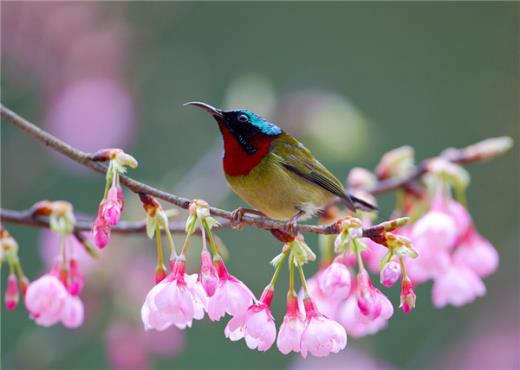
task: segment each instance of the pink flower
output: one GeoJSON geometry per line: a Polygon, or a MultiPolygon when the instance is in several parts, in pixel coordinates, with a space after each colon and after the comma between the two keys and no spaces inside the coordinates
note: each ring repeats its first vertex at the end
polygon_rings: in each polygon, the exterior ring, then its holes
{"type": "Polygon", "coordinates": [[[401,266],[396,260],[392,260],[385,264],[381,270],[380,275],[380,281],[383,286],[388,287],[392,287],[397,281],[401,275],[401,266]]]}
{"type": "Polygon", "coordinates": [[[472,270],[481,277],[485,277],[496,271],[499,261],[498,253],[491,243],[480,235],[472,226],[471,229],[453,254],[453,260],[455,264],[464,265],[472,270]]]}
{"type": "Polygon", "coordinates": [[[199,280],[203,287],[208,297],[213,296],[217,288],[218,282],[217,270],[214,265],[210,254],[207,250],[203,249],[200,256],[201,260],[201,265],[199,275],[199,280]]]}
{"type": "Polygon", "coordinates": [[[227,313],[233,316],[239,316],[247,311],[247,310],[252,303],[254,296],[250,289],[245,284],[235,277],[228,273],[223,261],[219,259],[216,263],[219,276],[219,282],[214,295],[209,298],[208,307],[208,316],[213,321],[218,321],[227,313]]]}
{"type": "Polygon", "coordinates": [[[225,335],[232,340],[237,340],[244,337],[248,348],[252,349],[256,349],[260,351],[266,351],[271,347],[275,340],[276,336],[276,330],[273,317],[270,310],[270,306],[274,291],[270,286],[264,290],[264,292],[258,303],[251,305],[245,313],[232,318],[226,327],[225,331],[225,335]]]}
{"type": "Polygon", "coordinates": [[[457,225],[456,224],[452,217],[442,212],[436,211],[430,211],[420,218],[414,226],[413,228],[411,237],[415,244],[423,243],[424,248],[449,251],[454,246],[458,233],[457,225]]]}
{"type": "Polygon", "coordinates": [[[357,289],[356,293],[357,299],[357,304],[362,314],[373,320],[378,317],[381,313],[382,307],[382,297],[385,297],[378,289],[374,288],[371,282],[370,277],[365,270],[361,270],[357,276],[357,289]]]}
{"type": "MultiPolygon", "coordinates": [[[[318,271],[316,274],[307,280],[308,291],[310,296],[313,298],[313,302],[321,313],[328,317],[333,318],[336,316],[337,310],[341,300],[331,299],[321,291],[319,282],[323,271],[318,271]]],[[[298,297],[300,305],[303,307],[304,296],[305,296],[303,289],[299,293],[298,297]]]]}
{"type": "Polygon", "coordinates": [[[363,314],[359,308],[355,294],[353,294],[339,307],[338,316],[339,322],[343,325],[349,335],[356,337],[361,337],[374,334],[386,327],[388,321],[392,316],[394,311],[391,303],[386,296],[381,294],[381,310],[380,314],[377,318],[373,319],[363,314]]]}
{"type": "Polygon", "coordinates": [[[299,308],[297,298],[292,295],[288,295],[287,300],[287,311],[279,330],[277,341],[277,346],[280,352],[287,355],[290,351],[296,352],[300,352],[301,338],[305,325],[305,320],[299,308]]]}
{"type": "Polygon", "coordinates": [[[458,264],[453,264],[445,272],[437,277],[434,281],[432,293],[434,305],[439,308],[450,304],[457,307],[471,302],[475,299],[484,295],[486,291],[484,284],[475,272],[466,266],[458,264]]]}
{"type": "Polygon", "coordinates": [[[4,297],[5,305],[7,310],[11,311],[15,309],[19,300],[19,293],[16,275],[12,272],[8,277],[7,286],[4,297]]]}
{"type": "Polygon", "coordinates": [[[175,262],[175,267],[170,275],[152,288],[147,295],[141,310],[141,317],[146,330],[153,329],[160,330],[164,330],[173,324],[181,329],[191,326],[193,319],[202,319],[207,302],[204,291],[201,286],[197,284],[197,278],[195,274],[191,275],[185,275],[185,262],[182,258],[175,262]]]}
{"type": "Polygon", "coordinates": [[[61,321],[65,327],[70,328],[75,328],[79,327],[83,323],[84,315],[84,307],[82,302],[78,296],[69,295],[66,296],[62,309],[61,317],[61,321]]]}
{"type": "Polygon", "coordinates": [[[46,274],[29,284],[25,297],[25,305],[31,316],[37,324],[44,326],[50,326],[60,321],[65,300],[68,298],[68,294],[64,286],[56,276],[50,274],[46,274]]]}
{"type": "Polygon", "coordinates": [[[314,356],[319,357],[323,357],[332,353],[336,353],[345,348],[347,341],[347,336],[344,328],[337,322],[329,319],[320,313],[310,298],[305,298],[304,303],[306,314],[306,325],[302,333],[301,342],[301,355],[305,358],[309,352],[314,356]]]}
{"type": "Polygon", "coordinates": [[[123,208],[124,204],[124,200],[122,190],[117,186],[114,183],[108,191],[107,199],[100,205],[102,218],[107,225],[112,226],[116,225],[120,218],[123,208]]]}
{"type": "Polygon", "coordinates": [[[407,278],[403,278],[400,299],[400,306],[405,313],[409,313],[414,307],[415,309],[416,296],[413,289],[413,285],[410,279],[406,277],[407,278]]]}
{"type": "Polygon", "coordinates": [[[337,259],[331,264],[319,275],[318,280],[319,287],[327,299],[340,300],[344,299],[349,295],[351,287],[351,278],[350,273],[347,267],[343,262],[337,259]]]}

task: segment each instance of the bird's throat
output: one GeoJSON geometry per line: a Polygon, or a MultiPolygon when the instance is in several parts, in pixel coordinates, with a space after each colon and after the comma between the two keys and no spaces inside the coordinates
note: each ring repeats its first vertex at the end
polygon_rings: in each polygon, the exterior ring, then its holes
{"type": "Polygon", "coordinates": [[[268,155],[270,146],[272,142],[276,137],[261,134],[257,135],[246,143],[242,142],[226,128],[223,124],[219,123],[220,130],[222,134],[224,142],[224,153],[223,162],[224,172],[229,176],[243,176],[247,175],[268,155]]]}

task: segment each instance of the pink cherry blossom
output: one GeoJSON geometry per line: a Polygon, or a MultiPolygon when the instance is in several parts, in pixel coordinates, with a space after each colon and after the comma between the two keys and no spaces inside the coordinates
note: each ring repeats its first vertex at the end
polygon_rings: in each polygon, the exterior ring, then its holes
{"type": "Polygon", "coordinates": [[[327,299],[339,300],[344,299],[349,295],[351,287],[351,279],[350,272],[341,259],[337,259],[331,264],[319,275],[318,280],[319,287],[327,299]]]}
{"type": "Polygon", "coordinates": [[[69,276],[69,284],[68,289],[71,295],[79,295],[84,285],[84,277],[80,270],[79,271],[77,260],[71,258],[69,261],[69,267],[70,271],[69,276]]]}
{"type": "Polygon", "coordinates": [[[217,270],[214,265],[210,254],[207,250],[203,249],[200,256],[201,260],[201,265],[199,275],[199,280],[205,290],[208,297],[213,296],[217,288],[218,282],[217,270]]]}
{"type": "MultiPolygon", "coordinates": [[[[327,317],[334,318],[336,314],[338,307],[342,300],[335,299],[331,299],[321,291],[319,282],[321,275],[324,271],[318,271],[316,274],[307,280],[308,293],[312,298],[314,303],[319,311],[327,317]]],[[[303,307],[305,293],[302,288],[298,295],[300,305],[303,307]]]]}
{"type": "Polygon", "coordinates": [[[82,325],[84,317],[84,307],[82,302],[79,297],[68,294],[65,299],[63,305],[61,316],[61,321],[65,327],[70,328],[76,328],[82,325]]]}
{"type": "Polygon", "coordinates": [[[338,311],[338,320],[344,327],[349,335],[356,337],[361,337],[374,334],[379,331],[385,328],[394,311],[391,303],[386,296],[381,294],[380,300],[381,302],[381,311],[379,316],[373,319],[368,316],[363,314],[360,309],[357,302],[356,295],[352,294],[340,307],[338,311]]]}
{"type": "Polygon", "coordinates": [[[388,287],[392,287],[397,281],[401,275],[401,267],[398,261],[392,260],[384,265],[380,273],[380,281],[383,286],[388,287]]]}
{"type": "Polygon", "coordinates": [[[373,287],[372,283],[368,274],[365,270],[361,270],[357,276],[357,288],[356,292],[357,300],[357,304],[359,308],[361,313],[367,317],[372,320],[377,318],[381,314],[382,306],[382,298],[384,295],[377,289],[373,287]]]}
{"type": "Polygon", "coordinates": [[[228,273],[223,261],[219,260],[216,264],[219,277],[219,282],[214,295],[209,298],[208,307],[208,316],[213,321],[218,321],[227,313],[233,316],[239,316],[247,311],[253,300],[254,296],[250,289],[241,281],[232,275],[228,273]]]}
{"type": "Polygon", "coordinates": [[[481,277],[485,277],[495,272],[498,267],[499,259],[498,253],[491,243],[483,237],[472,227],[456,250],[453,255],[453,260],[455,264],[464,265],[472,270],[481,277]]]}
{"type": "Polygon", "coordinates": [[[347,336],[344,328],[337,322],[329,319],[320,313],[310,298],[306,298],[304,301],[306,316],[306,325],[302,333],[301,342],[301,355],[305,358],[309,352],[314,356],[319,357],[323,357],[332,353],[336,353],[345,348],[347,341],[347,336]]]}
{"type": "Polygon", "coordinates": [[[413,228],[411,236],[417,247],[418,248],[417,244],[423,243],[425,249],[444,250],[448,250],[452,249],[456,240],[458,233],[457,225],[456,224],[452,217],[442,212],[436,211],[431,211],[427,213],[417,221],[413,228]]]}
{"type": "Polygon", "coordinates": [[[4,298],[6,309],[10,311],[15,309],[19,300],[19,295],[18,284],[16,276],[14,273],[8,275],[7,286],[5,293],[4,298]]]}
{"type": "Polygon", "coordinates": [[[298,301],[296,297],[290,294],[287,298],[287,311],[279,330],[277,341],[277,346],[280,352],[287,355],[290,351],[296,352],[300,352],[301,338],[305,325],[305,320],[298,306],[298,301]]]}
{"type": "Polygon", "coordinates": [[[64,303],[69,296],[64,286],[56,276],[50,274],[46,274],[29,284],[25,297],[25,305],[31,316],[37,324],[44,326],[49,326],[55,324],[61,320],[64,303]]]}
{"type": "Polygon", "coordinates": [[[226,327],[225,334],[232,340],[237,340],[244,337],[248,348],[252,349],[256,349],[260,351],[266,351],[271,347],[275,340],[276,336],[276,329],[273,317],[270,310],[270,306],[274,291],[271,287],[267,287],[261,297],[258,303],[251,305],[248,309],[245,314],[241,314],[233,318],[226,327]]]}
{"type": "Polygon", "coordinates": [[[195,274],[189,275],[185,274],[185,261],[180,259],[175,262],[175,267],[171,273],[162,281],[150,290],[141,309],[141,317],[146,330],[153,329],[160,330],[164,330],[173,324],[181,329],[191,326],[193,319],[201,319],[203,318],[207,303],[205,293],[200,285],[197,284],[197,277],[195,274]]]}
{"type": "Polygon", "coordinates": [[[476,273],[466,266],[454,263],[442,274],[437,277],[434,281],[432,293],[434,305],[439,308],[450,304],[457,307],[469,303],[485,294],[486,289],[482,281],[476,273]]]}

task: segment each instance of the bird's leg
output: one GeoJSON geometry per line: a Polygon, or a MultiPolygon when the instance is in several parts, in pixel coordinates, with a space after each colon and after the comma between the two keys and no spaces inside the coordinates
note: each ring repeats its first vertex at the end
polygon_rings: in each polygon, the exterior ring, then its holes
{"type": "Polygon", "coordinates": [[[291,218],[286,225],[286,228],[287,232],[294,236],[296,236],[298,232],[297,231],[297,225],[298,219],[304,215],[305,215],[305,212],[303,210],[299,210],[295,215],[291,217],[291,218]]]}
{"type": "Polygon", "coordinates": [[[231,220],[231,227],[235,229],[240,229],[242,225],[241,224],[242,217],[246,214],[251,214],[263,217],[266,217],[265,214],[257,210],[240,207],[232,211],[231,220]]]}

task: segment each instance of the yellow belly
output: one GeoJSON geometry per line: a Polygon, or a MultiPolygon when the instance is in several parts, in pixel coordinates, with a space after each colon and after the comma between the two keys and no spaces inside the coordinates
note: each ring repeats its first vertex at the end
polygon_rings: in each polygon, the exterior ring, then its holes
{"type": "Polygon", "coordinates": [[[311,216],[317,211],[321,209],[330,201],[335,198],[333,194],[293,173],[277,164],[271,157],[268,156],[246,176],[226,176],[229,185],[236,194],[253,208],[262,212],[270,218],[281,220],[288,220],[300,210],[305,211],[307,217],[311,216]]]}

